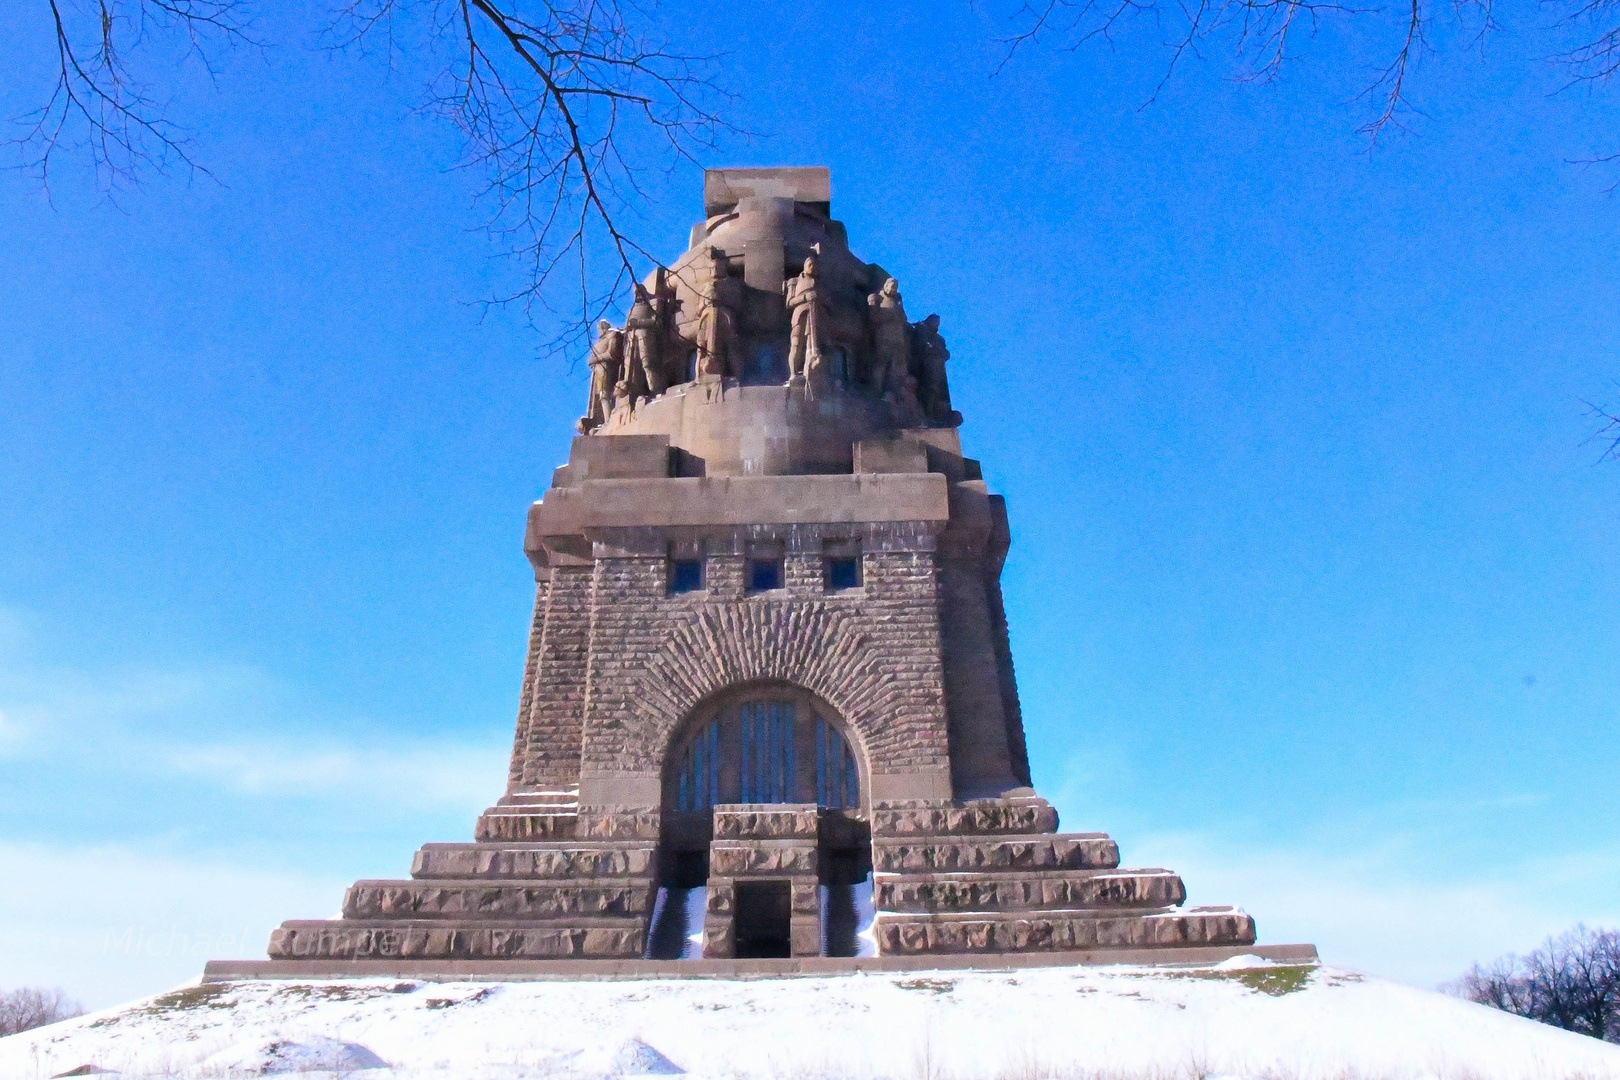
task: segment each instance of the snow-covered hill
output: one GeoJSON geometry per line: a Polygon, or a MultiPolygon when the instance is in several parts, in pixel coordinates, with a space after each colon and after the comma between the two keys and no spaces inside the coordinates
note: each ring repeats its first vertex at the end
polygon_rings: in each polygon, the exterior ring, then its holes
{"type": "Polygon", "coordinates": [[[1243,957],[1206,969],[1070,968],[997,973],[959,971],[785,979],[540,982],[496,984],[365,981],[201,985],[0,1041],[0,1078],[39,1080],[82,1067],[141,1077],[220,1077],[292,1072],[370,1080],[461,1080],[687,1074],[696,1077],[847,1078],[1033,1080],[1073,1076],[1108,1080],[1237,1077],[1270,1080],[1360,1080],[1431,1077],[1458,1080],[1620,1080],[1620,1049],[1457,1000],[1333,968],[1276,965],[1243,957]]]}

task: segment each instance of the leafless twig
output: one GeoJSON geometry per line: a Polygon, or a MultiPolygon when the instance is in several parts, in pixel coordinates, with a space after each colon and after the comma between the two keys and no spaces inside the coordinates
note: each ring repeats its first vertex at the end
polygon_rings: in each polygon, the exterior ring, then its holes
{"type": "Polygon", "coordinates": [[[683,53],[640,30],[629,17],[643,14],[619,0],[550,0],[525,6],[517,0],[353,0],[341,10],[346,41],[359,43],[381,30],[394,34],[401,15],[426,17],[432,40],[455,49],[430,93],[429,109],[452,120],[466,137],[466,164],[485,176],[479,194],[491,204],[489,231],[528,266],[523,285],[492,302],[551,308],[552,286],[566,280],[574,297],[564,333],[550,344],[558,347],[578,341],[655,258],[622,229],[621,219],[644,194],[639,180],[649,161],[689,161],[728,127],[717,109],[729,96],[716,84],[717,59],[683,53]],[[595,257],[606,257],[609,272],[596,271],[595,257]]]}
{"type": "Polygon", "coordinates": [[[1598,463],[1607,459],[1620,461],[1620,416],[1610,412],[1606,407],[1601,407],[1583,399],[1583,404],[1587,406],[1588,413],[1600,424],[1587,441],[1597,441],[1604,447],[1598,458],[1598,463]]]}
{"type": "Polygon", "coordinates": [[[98,187],[108,194],[137,182],[143,169],[163,170],[177,162],[196,173],[208,173],[192,154],[187,134],[165,116],[165,106],[140,79],[130,57],[152,37],[178,41],[213,74],[209,50],[220,45],[255,44],[248,31],[248,20],[238,0],[46,0],[37,8],[49,23],[56,59],[56,79],[44,105],[22,118],[24,133],[11,142],[23,150],[23,165],[35,171],[48,189],[52,167],[62,153],[81,149],[88,153],[98,187]]]}

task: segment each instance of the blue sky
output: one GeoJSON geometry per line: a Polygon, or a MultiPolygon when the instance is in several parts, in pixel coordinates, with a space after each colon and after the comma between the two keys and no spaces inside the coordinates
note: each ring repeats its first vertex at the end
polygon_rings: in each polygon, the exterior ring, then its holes
{"type": "MultiPolygon", "coordinates": [[[[854,249],[899,277],[912,315],[942,314],[964,444],[1009,503],[1015,541],[1003,578],[1036,780],[1071,828],[1112,832],[1128,863],[1181,870],[1194,902],[1244,904],[1268,941],[1315,941],[1329,960],[1426,986],[1574,923],[1620,919],[1620,797],[1613,782],[1620,731],[1620,464],[1599,466],[1582,397],[1618,403],[1614,177],[1573,165],[1616,127],[1607,98],[1551,94],[1546,69],[1523,44],[1426,62],[1414,132],[1369,155],[1355,133],[1364,63],[1330,25],[1280,86],[1236,88],[1216,61],[1191,61],[1147,109],[1161,54],[1139,37],[1115,50],[1030,51],[994,79],[996,12],[961,5],[752,5],[722,0],[664,5],[677,37],[721,39],[740,137],[705,164],[827,164],[854,249]]],[[[482,233],[453,130],[417,113],[418,75],[307,48],[296,23],[267,20],[276,50],[226,57],[216,89],[183,74],[183,115],[217,180],[155,177],[110,205],[69,169],[46,200],[27,174],[0,173],[0,860],[0,984],[58,984],[98,1006],[189,979],[207,956],[259,956],[275,921],[332,914],[350,880],[404,875],[418,843],[463,838],[503,783],[533,584],[520,548],[523,515],[565,455],[586,382],[580,358],[545,356],[522,313],[474,303],[516,280],[482,233]]],[[[632,233],[673,259],[702,208],[698,167],[653,172],[632,233]]],[[[39,40],[18,32],[0,44],[8,116],[40,85],[39,40]]]]}

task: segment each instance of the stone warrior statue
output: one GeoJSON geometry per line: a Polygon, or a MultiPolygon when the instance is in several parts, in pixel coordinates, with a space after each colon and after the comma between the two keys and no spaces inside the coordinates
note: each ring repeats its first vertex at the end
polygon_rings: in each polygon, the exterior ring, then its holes
{"type": "Polygon", "coordinates": [[[605,319],[598,322],[598,337],[591,349],[588,361],[591,372],[590,396],[586,415],[577,422],[579,434],[588,434],[606,422],[613,409],[615,389],[620,380],[623,363],[623,334],[605,319]]]}
{"type": "Polygon", "coordinates": [[[660,353],[660,320],[646,288],[639,283],[634,283],[634,301],[624,327],[625,343],[622,373],[616,389],[618,402],[634,405],[643,398],[656,396],[666,389],[666,374],[660,353]]]}
{"type": "Polygon", "coordinates": [[[879,293],[868,295],[868,314],[873,337],[874,355],[872,376],[874,387],[889,404],[897,420],[904,425],[912,426],[922,422],[922,414],[916,399],[916,384],[910,372],[911,336],[897,282],[893,277],[886,279],[879,293]]]}
{"type": "Polygon", "coordinates": [[[954,427],[962,423],[961,413],[952,410],[945,365],[950,355],[944,339],[939,333],[940,316],[932,314],[924,320],[911,326],[914,357],[919,375],[919,395],[921,406],[931,425],[954,427]]]}
{"type": "Polygon", "coordinates": [[[816,280],[817,266],[815,256],[805,258],[801,275],[784,282],[786,301],[791,317],[791,333],[789,359],[790,385],[814,385],[819,379],[823,362],[820,327],[823,310],[828,306],[816,280]]]}
{"type": "Polygon", "coordinates": [[[736,350],[735,316],[722,293],[722,278],[724,271],[719,250],[709,247],[706,254],[706,266],[700,271],[696,374],[700,376],[740,376],[736,350]]]}

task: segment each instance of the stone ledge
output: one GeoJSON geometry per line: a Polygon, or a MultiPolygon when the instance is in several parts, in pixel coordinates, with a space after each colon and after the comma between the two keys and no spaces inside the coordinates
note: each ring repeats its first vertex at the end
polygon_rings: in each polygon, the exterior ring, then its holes
{"type": "Polygon", "coordinates": [[[521,842],[531,840],[570,839],[576,837],[577,813],[539,813],[514,810],[496,813],[486,812],[477,819],[474,836],[477,842],[521,842]]]}
{"type": "Polygon", "coordinates": [[[884,874],[875,875],[874,904],[882,912],[969,912],[1062,909],[1174,908],[1185,901],[1185,889],[1180,876],[1167,870],[1150,869],[1130,871],[1048,871],[1025,874],[902,875],[884,874]]]}
{"type": "Polygon", "coordinates": [[[1051,834],[1039,836],[964,838],[939,838],[908,840],[873,838],[873,869],[880,873],[932,873],[1048,870],[1115,869],[1119,863],[1118,846],[1105,834],[1051,834]]]}
{"type": "Polygon", "coordinates": [[[564,842],[517,845],[477,844],[427,844],[417,851],[412,863],[412,878],[422,880],[457,879],[563,879],[649,876],[655,871],[657,844],[645,841],[617,842],[564,842]]]}
{"type": "Polygon", "coordinates": [[[432,982],[603,981],[661,979],[744,979],[842,976],[866,973],[969,970],[1008,971],[1041,968],[1118,965],[1178,967],[1205,967],[1239,955],[1256,955],[1279,963],[1318,964],[1318,950],[1311,944],[1175,947],[1065,951],[1025,954],[992,954],[844,958],[810,957],[774,960],[465,960],[236,960],[208,962],[201,981],[212,984],[254,980],[340,980],[366,978],[411,979],[432,982]]]}
{"type": "Polygon", "coordinates": [[[1043,799],[1031,799],[963,803],[893,802],[874,807],[872,814],[873,837],[915,837],[951,835],[1041,834],[1055,833],[1058,826],[1058,812],[1043,799]]]}
{"type": "Polygon", "coordinates": [[[528,921],[500,926],[416,921],[361,922],[357,921],[289,921],[272,932],[268,953],[275,960],[489,960],[508,959],[639,958],[644,948],[644,918],[579,917],[560,922],[528,921]]]}
{"type": "Polygon", "coordinates": [[[652,910],[653,885],[650,876],[600,880],[580,878],[542,882],[511,882],[445,879],[426,881],[359,881],[346,894],[342,912],[345,919],[444,919],[467,920],[555,919],[582,916],[644,916],[652,910]]]}
{"type": "Polygon", "coordinates": [[[1118,948],[1122,949],[1212,945],[1251,947],[1255,939],[1255,923],[1247,913],[1231,908],[1108,917],[1090,911],[1032,913],[1020,915],[921,915],[880,912],[874,927],[879,950],[885,954],[921,954],[1026,951],[1065,951],[1118,948]]]}
{"type": "Polygon", "coordinates": [[[816,804],[790,804],[774,805],[752,804],[721,804],[713,809],[714,840],[788,840],[799,839],[814,842],[818,836],[819,813],[816,804]]]}

